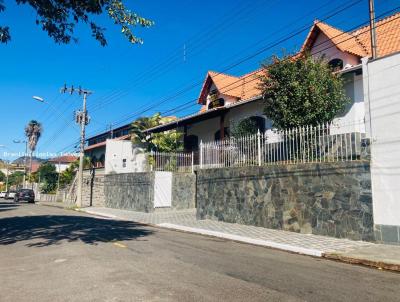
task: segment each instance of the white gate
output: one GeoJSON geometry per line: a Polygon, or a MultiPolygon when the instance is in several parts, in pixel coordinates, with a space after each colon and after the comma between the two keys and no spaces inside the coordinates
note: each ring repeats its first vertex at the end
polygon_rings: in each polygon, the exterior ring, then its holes
{"type": "Polygon", "coordinates": [[[170,172],[162,172],[156,171],[158,172],[153,172],[155,173],[154,186],[154,206],[155,208],[166,207],[171,207],[172,195],[172,173],[170,172]]]}

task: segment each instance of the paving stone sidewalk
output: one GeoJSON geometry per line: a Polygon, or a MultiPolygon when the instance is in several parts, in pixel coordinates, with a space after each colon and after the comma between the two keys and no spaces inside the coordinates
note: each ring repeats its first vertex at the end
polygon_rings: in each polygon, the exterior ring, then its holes
{"type": "Polygon", "coordinates": [[[150,213],[146,213],[115,209],[90,207],[81,210],[91,214],[155,225],[157,226],[186,231],[241,241],[273,247],[316,256],[321,256],[325,253],[339,252],[345,252],[353,250],[357,248],[370,246],[375,244],[365,242],[348,240],[308,234],[301,234],[292,232],[268,229],[266,228],[221,222],[212,220],[197,220],[195,210],[170,211],[150,213]]]}

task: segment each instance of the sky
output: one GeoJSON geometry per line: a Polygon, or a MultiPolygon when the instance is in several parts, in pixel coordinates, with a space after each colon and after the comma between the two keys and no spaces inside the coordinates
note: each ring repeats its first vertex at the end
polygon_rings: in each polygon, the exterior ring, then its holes
{"type": "MultiPolygon", "coordinates": [[[[94,18],[98,24],[106,28],[107,47],[103,47],[94,39],[85,24],[78,24],[74,33],[80,41],[74,43],[58,45],[35,24],[35,11],[27,5],[17,5],[13,0],[5,0],[6,10],[0,14],[0,25],[10,27],[12,39],[8,44],[0,44],[0,98],[1,110],[0,159],[13,160],[24,152],[25,146],[12,141],[24,139],[24,126],[34,118],[43,124],[43,134],[37,146],[38,155],[45,158],[64,152],[73,151],[79,137],[79,127],[74,123],[73,112],[82,106],[82,98],[78,95],[61,94],[60,89],[64,84],[77,86],[94,91],[88,98],[88,109],[91,121],[87,128],[88,136],[128,123],[140,116],[148,116],[158,112],[165,112],[169,115],[183,116],[200,110],[196,102],[203,81],[208,70],[221,71],[235,75],[241,75],[258,68],[262,62],[274,54],[291,53],[300,48],[314,19],[323,20],[336,11],[354,2],[354,6],[325,20],[330,24],[344,30],[349,30],[368,21],[368,1],[328,0],[300,0],[294,1],[272,0],[229,0],[209,1],[147,0],[125,1],[131,10],[155,22],[152,28],[136,28],[133,32],[144,40],[144,44],[130,44],[115,25],[105,16],[98,16],[94,18]],[[33,100],[32,96],[39,96],[45,99],[44,103],[33,100]],[[179,110],[168,111],[178,106],[179,110]],[[295,31],[299,33],[289,38],[295,31]],[[182,108],[181,104],[190,104],[182,108]]],[[[400,6],[399,0],[375,0],[376,16],[400,6]]]]}

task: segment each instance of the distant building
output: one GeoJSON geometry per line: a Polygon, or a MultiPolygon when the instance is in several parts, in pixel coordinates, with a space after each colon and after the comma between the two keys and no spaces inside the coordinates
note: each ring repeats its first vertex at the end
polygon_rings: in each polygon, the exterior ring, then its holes
{"type": "Polygon", "coordinates": [[[60,173],[64,171],[68,168],[71,163],[75,162],[78,158],[74,156],[66,155],[67,156],[62,156],[50,159],[47,162],[54,164],[56,166],[56,170],[59,174],[60,173]]]}

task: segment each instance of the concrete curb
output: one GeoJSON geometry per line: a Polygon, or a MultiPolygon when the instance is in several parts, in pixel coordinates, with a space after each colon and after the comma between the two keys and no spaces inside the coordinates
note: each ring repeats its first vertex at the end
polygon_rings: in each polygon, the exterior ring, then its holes
{"type": "Polygon", "coordinates": [[[38,201],[34,203],[41,206],[55,207],[58,208],[65,209],[67,208],[66,205],[62,204],[53,204],[45,203],[38,201]]]}
{"type": "Polygon", "coordinates": [[[86,213],[91,215],[100,217],[105,218],[113,219],[118,220],[124,220],[125,222],[125,219],[123,219],[117,216],[110,214],[101,214],[88,210],[83,209],[85,208],[75,208],[74,210],[78,212],[81,212],[86,213]]]}
{"type": "MultiPolygon", "coordinates": [[[[378,262],[360,258],[355,258],[342,255],[338,252],[334,253],[330,252],[325,252],[321,250],[301,247],[267,240],[256,239],[242,236],[197,228],[190,227],[168,223],[163,223],[157,224],[137,222],[142,225],[147,225],[153,227],[158,227],[162,229],[166,229],[184,232],[217,238],[221,238],[233,241],[260,246],[303,255],[321,258],[329,260],[339,261],[344,263],[361,265],[379,269],[389,270],[395,272],[400,272],[400,265],[384,262],[378,262]]],[[[110,214],[99,213],[82,208],[74,210],[81,212],[100,217],[126,221],[130,221],[132,220],[123,218],[110,214]]]]}

